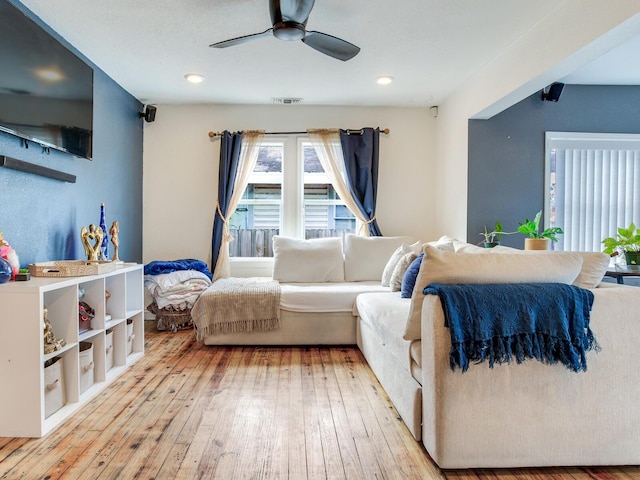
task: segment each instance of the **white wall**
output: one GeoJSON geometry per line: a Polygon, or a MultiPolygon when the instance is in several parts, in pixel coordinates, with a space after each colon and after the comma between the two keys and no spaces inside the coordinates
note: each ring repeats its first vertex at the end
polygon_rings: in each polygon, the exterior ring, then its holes
{"type": "Polygon", "coordinates": [[[599,0],[567,0],[560,3],[547,17],[502,54],[464,83],[456,92],[440,105],[436,132],[436,156],[438,160],[434,174],[437,178],[435,204],[437,214],[434,225],[436,234],[446,233],[461,239],[466,239],[468,168],[468,119],[473,118],[489,118],[596,58],[614,46],[640,34],[640,2],[628,0],[603,1],[599,0]]]}
{"type": "Polygon", "coordinates": [[[210,139],[208,131],[262,129],[268,131],[303,131],[309,128],[350,128],[373,127],[390,128],[390,135],[381,134],[379,185],[377,204],[377,218],[384,235],[409,235],[425,240],[436,239],[434,226],[435,150],[434,119],[427,108],[318,107],[297,105],[281,106],[203,105],[159,105],[155,123],[145,124],[143,164],[143,261],[194,258],[210,263],[211,250],[210,246],[217,187],[219,152],[219,139],[210,139]]]}

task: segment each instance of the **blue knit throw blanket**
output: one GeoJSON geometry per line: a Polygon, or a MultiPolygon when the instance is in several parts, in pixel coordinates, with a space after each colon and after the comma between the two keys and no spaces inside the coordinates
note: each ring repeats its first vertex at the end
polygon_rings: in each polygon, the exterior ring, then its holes
{"type": "Polygon", "coordinates": [[[488,360],[490,367],[516,359],[517,364],[532,358],[550,364],[561,363],[574,372],[587,371],[586,352],[592,349],[598,351],[599,347],[589,326],[590,312],[594,299],[593,292],[575,286],[557,283],[499,284],[445,284],[433,283],[424,288],[423,293],[438,295],[441,301],[445,318],[445,326],[449,328],[451,337],[450,366],[453,371],[457,365],[464,373],[472,362],[478,363],[488,360]]]}
{"type": "Polygon", "coordinates": [[[155,275],[171,273],[171,272],[185,270],[195,270],[207,275],[211,280],[213,276],[209,270],[207,264],[199,260],[193,259],[177,259],[179,260],[167,261],[152,261],[145,265],[144,270],[144,275],[155,275]]]}

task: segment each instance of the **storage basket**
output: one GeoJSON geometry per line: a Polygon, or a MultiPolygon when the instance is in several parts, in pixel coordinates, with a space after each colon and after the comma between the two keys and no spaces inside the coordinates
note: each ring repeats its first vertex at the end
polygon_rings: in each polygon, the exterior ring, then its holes
{"type": "Polygon", "coordinates": [[[79,347],[80,352],[79,355],[80,381],[80,393],[84,393],[94,382],[94,368],[93,345],[91,342],[80,342],[79,347]]]}
{"type": "Polygon", "coordinates": [[[126,354],[127,356],[131,354],[133,350],[133,341],[135,337],[135,335],[133,329],[133,320],[131,319],[127,319],[126,324],[126,354]]]}
{"type": "Polygon", "coordinates": [[[113,329],[107,329],[105,337],[105,347],[106,351],[105,364],[106,371],[109,371],[113,366],[113,329]]]}
{"type": "Polygon", "coordinates": [[[55,357],[45,362],[44,366],[45,406],[45,419],[63,407],[66,402],[66,397],[63,372],[63,357],[55,357]]]}
{"type": "Polygon", "coordinates": [[[194,328],[193,320],[191,314],[191,309],[187,307],[183,309],[172,305],[159,309],[155,300],[147,307],[147,310],[155,315],[157,326],[157,330],[163,331],[168,330],[175,332],[181,330],[194,328]]]}

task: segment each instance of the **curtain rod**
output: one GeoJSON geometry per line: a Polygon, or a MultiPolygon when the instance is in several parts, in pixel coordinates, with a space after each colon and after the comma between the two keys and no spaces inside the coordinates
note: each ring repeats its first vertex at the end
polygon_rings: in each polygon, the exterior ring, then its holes
{"type": "MultiPolygon", "coordinates": [[[[289,132],[265,132],[265,135],[292,135],[297,134],[295,135],[307,134],[307,131],[298,131],[296,132],[293,131],[289,132]]],[[[363,135],[363,129],[357,129],[355,130],[347,130],[347,134],[358,134],[363,135]]],[[[223,132],[217,132],[209,131],[208,136],[212,138],[216,136],[221,136],[223,132]]],[[[381,133],[388,134],[390,133],[390,129],[386,128],[380,130],[381,133]]]]}

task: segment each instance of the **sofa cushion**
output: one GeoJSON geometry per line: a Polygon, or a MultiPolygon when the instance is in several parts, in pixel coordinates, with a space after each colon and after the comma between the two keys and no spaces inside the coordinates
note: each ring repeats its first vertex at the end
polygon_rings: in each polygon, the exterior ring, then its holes
{"type": "Polygon", "coordinates": [[[392,292],[396,292],[401,290],[402,285],[402,281],[407,270],[412,263],[417,257],[417,253],[409,252],[403,256],[397,264],[390,280],[390,288],[392,292]]]}
{"type": "Polygon", "coordinates": [[[581,270],[578,276],[573,283],[575,285],[580,287],[589,289],[598,287],[604,277],[609,265],[611,257],[605,253],[599,252],[576,252],[583,258],[583,262],[581,270]]]}
{"type": "MultiPolygon", "coordinates": [[[[367,325],[375,332],[386,351],[394,357],[404,370],[411,373],[411,365],[414,361],[421,367],[420,350],[410,348],[417,342],[404,340],[402,336],[404,331],[404,320],[409,312],[410,300],[401,298],[397,292],[381,293],[363,293],[357,297],[355,307],[355,314],[359,317],[361,322],[367,325]],[[417,354],[415,358],[412,354],[417,354]]],[[[422,378],[418,377],[415,381],[422,382],[422,378]]]]}
{"type": "Polygon", "coordinates": [[[363,237],[351,234],[345,237],[344,258],[344,273],[346,281],[356,281],[381,280],[383,271],[387,262],[396,249],[404,243],[408,243],[413,240],[409,237],[402,236],[394,237],[363,237]]]}
{"type": "Polygon", "coordinates": [[[454,242],[455,253],[468,253],[483,254],[492,253],[494,249],[492,248],[488,248],[482,247],[468,243],[464,242],[458,242],[454,242]]]}
{"type": "Polygon", "coordinates": [[[507,255],[493,254],[472,254],[444,252],[431,246],[425,245],[425,256],[422,261],[412,296],[410,312],[407,321],[404,338],[408,340],[417,339],[421,337],[421,316],[422,304],[425,296],[422,292],[425,286],[431,283],[517,283],[536,282],[543,283],[554,282],[572,284],[579,274],[583,261],[581,256],[573,252],[562,252],[546,251],[511,253],[507,255]]]}
{"type": "MultiPolygon", "coordinates": [[[[602,280],[609,266],[610,260],[610,256],[601,252],[595,252],[582,251],[578,252],[569,252],[580,256],[583,260],[582,266],[579,274],[572,284],[580,287],[589,289],[598,287],[602,280]]],[[[537,251],[524,251],[502,246],[498,246],[492,249],[495,253],[505,253],[509,254],[514,252],[534,254],[537,251]]]]}
{"type": "Polygon", "coordinates": [[[295,312],[353,312],[356,299],[360,294],[374,292],[378,294],[389,293],[389,288],[381,286],[377,280],[367,282],[346,282],[298,283],[281,283],[280,309],[295,312]]]}
{"type": "Polygon", "coordinates": [[[344,265],[342,249],[342,239],[338,237],[303,240],[280,236],[273,236],[274,261],[273,278],[281,282],[344,282],[344,265]]]}
{"type": "Polygon", "coordinates": [[[396,265],[402,257],[407,253],[413,252],[417,254],[420,253],[421,248],[420,242],[417,242],[411,245],[404,243],[399,247],[395,250],[387,262],[384,268],[381,279],[381,284],[386,287],[390,286],[390,280],[396,265]]]}
{"type": "Polygon", "coordinates": [[[431,241],[426,244],[434,246],[444,251],[455,252],[455,244],[459,241],[452,237],[446,235],[442,235],[437,241],[431,241]]]}
{"type": "Polygon", "coordinates": [[[424,254],[422,251],[418,256],[410,265],[404,275],[402,280],[401,289],[401,298],[411,298],[416,281],[419,270],[424,254]]]}

